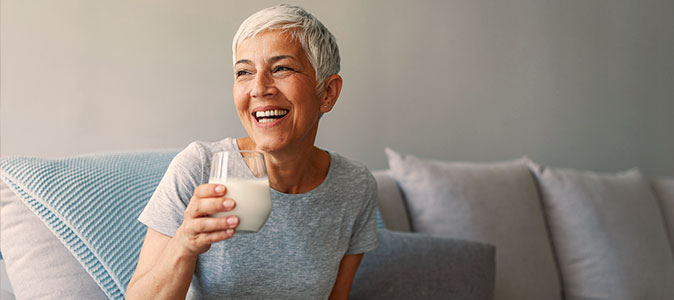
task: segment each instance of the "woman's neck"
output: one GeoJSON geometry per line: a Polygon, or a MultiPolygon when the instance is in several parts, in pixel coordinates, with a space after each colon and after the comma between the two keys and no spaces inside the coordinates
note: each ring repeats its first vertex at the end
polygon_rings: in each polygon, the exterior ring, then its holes
{"type": "MultiPolygon", "coordinates": [[[[278,191],[283,193],[294,194],[304,193],[312,190],[320,185],[327,175],[330,165],[330,155],[325,151],[312,145],[305,147],[297,147],[293,149],[285,149],[282,151],[264,152],[265,156],[265,162],[271,187],[278,191]]],[[[256,149],[254,142],[249,137],[237,140],[240,149],[245,150],[251,149],[256,149]]]]}

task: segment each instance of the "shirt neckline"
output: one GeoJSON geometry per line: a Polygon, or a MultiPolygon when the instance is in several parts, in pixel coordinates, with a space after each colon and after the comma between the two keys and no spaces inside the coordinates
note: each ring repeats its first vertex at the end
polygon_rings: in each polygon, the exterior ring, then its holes
{"type": "MultiPolygon", "coordinates": [[[[319,185],[311,190],[303,193],[293,194],[281,192],[275,189],[270,186],[270,190],[274,193],[281,195],[288,196],[305,196],[313,194],[318,192],[324,189],[332,175],[336,160],[335,154],[329,150],[321,149],[321,150],[326,152],[330,157],[330,163],[327,175],[319,185]]],[[[241,151],[238,145],[237,138],[230,138],[230,143],[236,151],[241,151]]],[[[240,159],[244,166],[245,166],[245,162],[243,162],[243,159],[240,159]]]]}

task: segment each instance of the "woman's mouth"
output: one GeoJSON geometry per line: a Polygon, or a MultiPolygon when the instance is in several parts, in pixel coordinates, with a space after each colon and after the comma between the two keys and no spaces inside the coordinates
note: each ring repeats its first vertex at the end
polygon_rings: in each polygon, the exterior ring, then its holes
{"type": "Polygon", "coordinates": [[[289,110],[283,109],[274,109],[270,110],[258,111],[253,114],[258,123],[265,124],[267,124],[273,122],[282,118],[287,114],[288,114],[289,110]]]}

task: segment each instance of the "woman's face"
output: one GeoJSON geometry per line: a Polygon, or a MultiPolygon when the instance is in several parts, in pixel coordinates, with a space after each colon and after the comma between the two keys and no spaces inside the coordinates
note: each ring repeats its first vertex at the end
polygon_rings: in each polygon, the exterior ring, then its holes
{"type": "Polygon", "coordinates": [[[267,152],[289,149],[293,147],[308,147],[313,145],[321,112],[325,112],[320,99],[315,90],[317,84],[315,72],[300,43],[280,31],[268,31],[247,39],[240,43],[236,51],[235,78],[233,89],[234,102],[242,123],[251,139],[255,142],[257,149],[267,152]]]}

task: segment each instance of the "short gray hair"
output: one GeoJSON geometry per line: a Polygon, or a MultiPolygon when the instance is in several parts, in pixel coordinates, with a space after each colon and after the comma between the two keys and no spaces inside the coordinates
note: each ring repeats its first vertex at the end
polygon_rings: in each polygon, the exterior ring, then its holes
{"type": "Polygon", "coordinates": [[[236,64],[236,51],[240,43],[244,40],[255,36],[262,32],[269,30],[281,30],[287,33],[300,42],[316,74],[317,86],[317,91],[322,93],[325,81],[329,76],[340,73],[340,61],[339,50],[334,36],[318,19],[299,6],[280,4],[257,12],[243,21],[233,39],[232,49],[233,53],[233,63],[236,64]]]}

